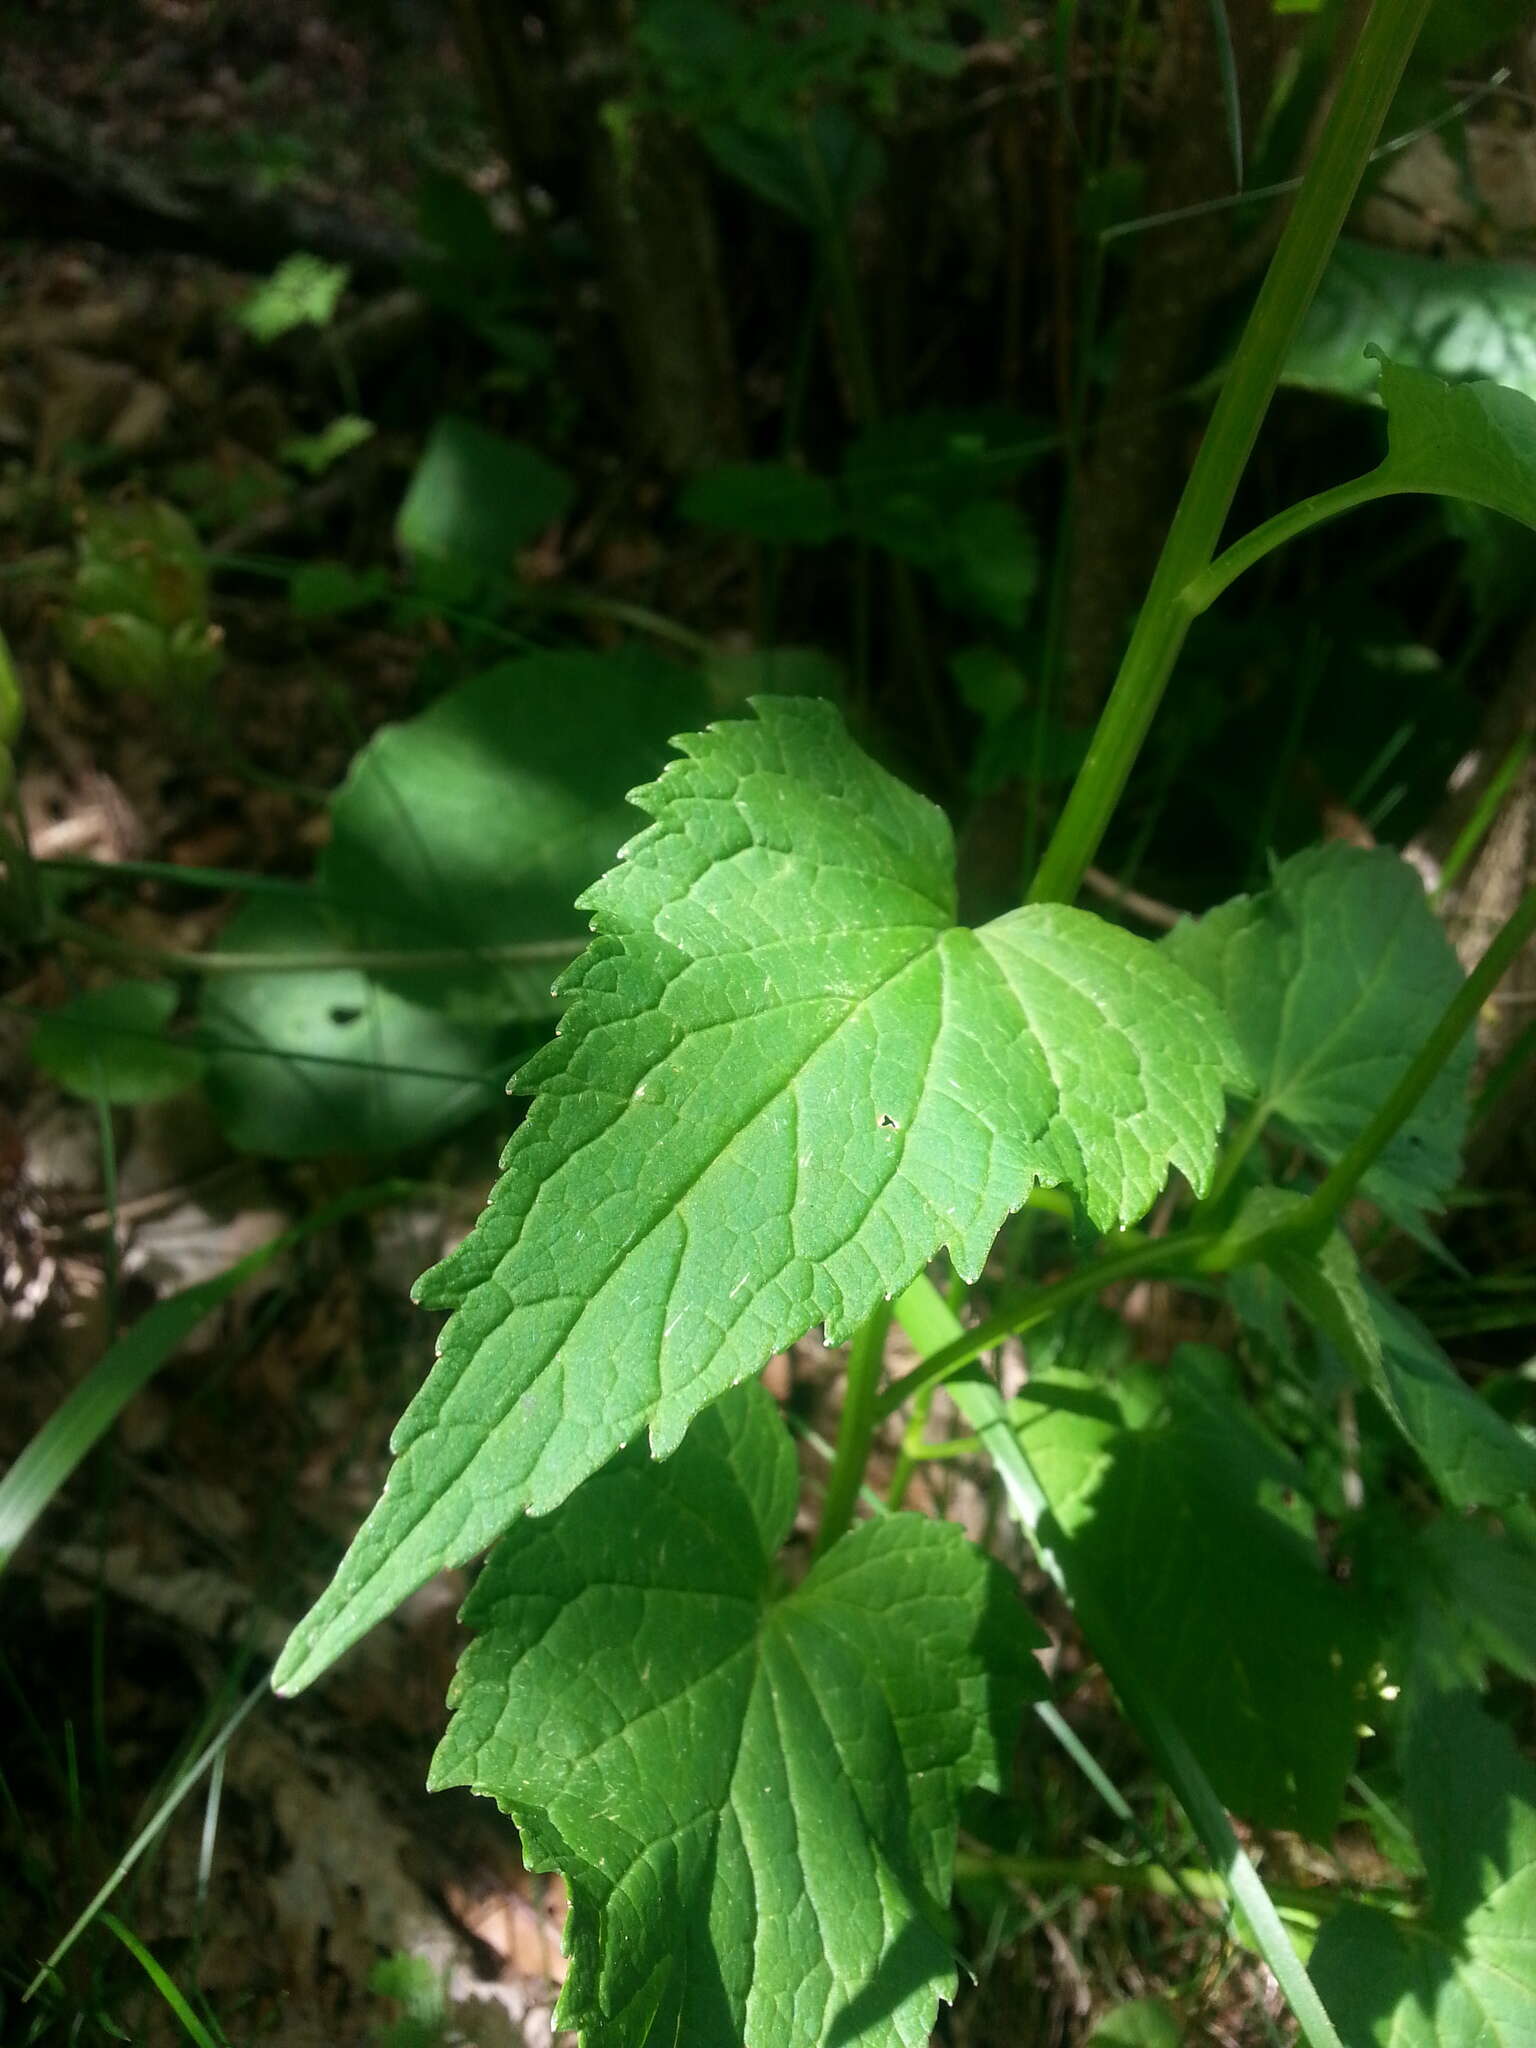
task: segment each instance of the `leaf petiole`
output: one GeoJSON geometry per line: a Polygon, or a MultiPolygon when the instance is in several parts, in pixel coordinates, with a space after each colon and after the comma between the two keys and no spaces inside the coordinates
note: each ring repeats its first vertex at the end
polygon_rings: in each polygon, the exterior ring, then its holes
{"type": "Polygon", "coordinates": [[[1395,493],[1397,488],[1379,469],[1306,498],[1269,518],[1221,553],[1185,586],[1180,596],[1194,614],[1203,613],[1239,577],[1276,549],[1318,526],[1364,504],[1395,493]]]}
{"type": "MultiPolygon", "coordinates": [[[[1152,1240],[1137,1232],[1124,1232],[1113,1249],[1056,1282],[1026,1290],[976,1326],[929,1347],[923,1362],[891,1383],[877,1399],[876,1416],[881,1420],[913,1398],[953,1377],[1007,1337],[1017,1335],[1051,1319],[1077,1301],[1092,1296],[1117,1281],[1186,1266],[1193,1269],[1216,1238],[1215,1232],[1191,1230],[1152,1240]]],[[[896,1316],[916,1339],[909,1320],[919,1293],[932,1285],[922,1276],[896,1301],[896,1316]]]]}
{"type": "Polygon", "coordinates": [[[831,1548],[849,1527],[863,1483],[877,1417],[876,1402],[885,1344],[891,1320],[891,1308],[889,1302],[882,1304],[853,1337],[846,1370],[843,1409],[814,1552],[819,1557],[831,1548]]]}

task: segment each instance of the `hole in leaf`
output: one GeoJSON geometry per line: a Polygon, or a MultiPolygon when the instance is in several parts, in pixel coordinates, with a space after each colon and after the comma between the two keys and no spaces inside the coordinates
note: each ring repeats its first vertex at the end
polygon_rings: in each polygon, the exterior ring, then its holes
{"type": "Polygon", "coordinates": [[[878,1128],[892,1130],[899,1129],[897,1121],[887,1114],[882,1112],[877,1115],[878,1128]]]}
{"type": "Polygon", "coordinates": [[[363,1013],[360,1006],[337,1005],[331,1007],[328,1014],[331,1024],[339,1027],[349,1025],[357,1021],[363,1013]]]}

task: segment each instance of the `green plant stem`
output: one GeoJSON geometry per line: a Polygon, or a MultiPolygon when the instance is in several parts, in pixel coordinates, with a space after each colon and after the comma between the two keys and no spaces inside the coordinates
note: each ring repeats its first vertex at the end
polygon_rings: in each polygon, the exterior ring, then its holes
{"type": "Polygon", "coordinates": [[[1208,1246],[1216,1243],[1215,1232],[1184,1231],[1158,1240],[1127,1232],[1128,1239],[1057,1282],[1027,1290],[970,1330],[961,1329],[951,1316],[951,1335],[932,1345],[920,1340],[909,1319],[932,1284],[922,1277],[898,1299],[895,1313],[924,1354],[923,1362],[894,1381],[877,1399],[877,1416],[883,1419],[914,1397],[950,1379],[1003,1340],[1049,1320],[1079,1300],[1091,1297],[1112,1283],[1184,1265],[1194,1267],[1208,1246]]]}
{"type": "Polygon", "coordinates": [[[1070,900],[1099,847],[1197,610],[1188,596],[1188,587],[1210,567],[1241,476],[1269,402],[1343,224],[1430,0],[1375,0],[1320,136],[1318,146],[1224,382],[1122,664],[1082,768],[1030,891],[1030,901],[1070,900]]]}
{"type": "Polygon", "coordinates": [[[1462,1039],[1511,962],[1536,931],[1536,886],[1531,886],[1454,997],[1400,1079],[1354,1142],[1349,1146],[1305,1204],[1288,1235],[1301,1241],[1320,1240],[1328,1234],[1367,1170],[1413,1112],[1462,1039]]]}
{"type": "MultiPolygon", "coordinates": [[[[1002,1876],[1034,1888],[1062,1886],[1077,1892],[1098,1888],[1150,1893],[1165,1898],[1184,1898],[1225,1906],[1229,1899],[1225,1882],[1212,1871],[1192,1867],[1171,1871],[1153,1863],[1118,1863],[1105,1858],[1049,1857],[959,1850],[955,1862],[956,1878],[1002,1876]]],[[[1270,1885],[1268,1893],[1278,1908],[1317,1919],[1353,1904],[1365,1904],[1405,1917],[1413,1915],[1413,1903],[1398,1892],[1381,1890],[1362,1892],[1324,1885],[1308,1887],[1270,1885]]]]}
{"type": "Polygon", "coordinates": [[[184,973],[210,975],[224,973],[353,971],[379,973],[450,969],[471,965],[536,965],[573,961],[587,943],[584,939],[533,941],[502,946],[385,950],[339,948],[308,953],[192,951],[153,947],[119,939],[83,921],[62,917],[55,920],[56,935],[108,957],[184,973]]]}
{"type": "Polygon", "coordinates": [[[1394,494],[1397,488],[1378,471],[1305,498],[1267,520],[1227,548],[1185,587],[1182,595],[1195,614],[1203,613],[1236,579],[1277,548],[1317,526],[1363,504],[1394,494]]]}
{"type": "Polygon", "coordinates": [[[887,1490],[887,1505],[891,1511],[900,1510],[919,1461],[918,1448],[923,1441],[935,1388],[930,1388],[916,1397],[887,1490]]]}
{"type": "Polygon", "coordinates": [[[1454,884],[1490,829],[1509,790],[1530,757],[1534,745],[1531,733],[1520,733],[1481,795],[1475,807],[1444,861],[1433,898],[1437,903],[1454,884]]]}
{"type": "Polygon", "coordinates": [[[35,861],[39,871],[75,874],[98,884],[147,880],[221,891],[279,894],[314,901],[315,893],[311,884],[296,879],[230,869],[183,866],[179,863],[148,860],[104,860],[81,856],[48,856],[35,861]]]}
{"type": "MultiPolygon", "coordinates": [[[[1153,1750],[1215,1868],[1247,1920],[1257,1947],[1291,2006],[1309,2048],[1344,2048],[1258,1873],[1239,1842],[1229,1818],[1200,1763],[1158,1700],[1141,1686],[1131,1665],[1119,1654],[1112,1625],[1087,1588],[1073,1587],[1048,1535],[1052,1526],[1048,1499],[1012,1425],[1001,1393],[974,1367],[952,1383],[952,1396],[962,1415],[982,1439],[1003,1484],[1010,1511],[1031,1542],[1042,1568],[1070,1603],[1131,1718],[1153,1750]]],[[[958,1319],[933,1284],[921,1276],[897,1301],[896,1315],[921,1353],[933,1354],[964,1339],[958,1319]]]]}
{"type": "Polygon", "coordinates": [[[876,1399],[892,1309],[887,1302],[856,1332],[850,1348],[845,1380],[844,1404],[815,1547],[817,1557],[829,1550],[848,1529],[860,1494],[877,1419],[876,1399]]]}
{"type": "Polygon", "coordinates": [[[517,604],[531,611],[545,611],[577,617],[590,617],[624,625],[678,647],[702,660],[713,652],[713,643],[704,635],[646,607],[631,602],[574,591],[518,585],[514,593],[517,604]]]}

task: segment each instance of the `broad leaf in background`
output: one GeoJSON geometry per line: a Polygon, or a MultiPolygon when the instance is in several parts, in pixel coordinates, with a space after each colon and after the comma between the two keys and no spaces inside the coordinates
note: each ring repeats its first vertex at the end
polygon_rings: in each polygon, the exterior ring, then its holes
{"type": "MultiPolygon", "coordinates": [[[[924,569],[959,574],[962,567],[953,529],[957,519],[975,521],[978,539],[995,553],[1001,513],[1013,519],[1016,531],[1026,531],[1019,513],[998,494],[1050,444],[1035,421],[1007,411],[980,409],[975,412],[916,413],[867,428],[847,451],[841,483],[850,528],[860,537],[924,569]]],[[[1038,574],[1037,550],[1028,534],[1021,544],[1031,585],[1038,574]]]]}
{"type": "Polygon", "coordinates": [[[203,1057],[195,1044],[172,1040],[167,1031],[178,1004],[178,991],[168,982],[130,981],[88,991],[41,1019],[32,1037],[32,1058],[64,1088],[87,1099],[122,1105],[163,1100],[195,1086],[203,1074],[203,1057]]]}
{"type": "Polygon", "coordinates": [[[438,166],[422,166],[417,187],[417,220],[425,251],[405,265],[406,280],[431,301],[479,333],[501,359],[495,378],[498,387],[517,389],[553,367],[547,285],[519,236],[503,234],[484,195],[438,166]]]}
{"type": "Polygon", "coordinates": [[[773,1561],[792,1524],[798,1488],[794,1452],[770,1399],[750,1385],[702,1415],[665,1467],[626,1453],[547,1519],[523,1522],[494,1549],[464,1612],[477,1635],[453,1684],[454,1716],[432,1766],[433,1787],[467,1784],[496,1798],[518,1824],[531,1868],[562,1870],[570,1886],[569,1973],[556,2020],[595,2048],[636,2048],[653,2041],[766,2048],[922,2048],[956,1974],[945,1926],[959,1794],[1000,1783],[1024,1700],[1044,1690],[1030,1649],[1041,1643],[1006,1576],[953,1526],[903,1514],[857,1528],[786,1593],[773,1561]]]}
{"type": "Polygon", "coordinates": [[[897,552],[928,546],[935,521],[981,499],[997,496],[1011,481],[1055,449],[1056,431],[1042,420],[1001,407],[980,407],[972,409],[919,411],[890,418],[864,429],[846,453],[841,483],[854,525],[866,537],[897,552]]]}
{"type": "Polygon", "coordinates": [[[701,474],[686,486],[678,505],[683,517],[704,526],[775,544],[820,545],[840,535],[845,524],[832,482],[784,462],[727,464],[701,474]]]}
{"type": "Polygon", "coordinates": [[[1363,400],[1376,398],[1379,366],[1364,352],[1363,338],[1370,338],[1397,367],[1429,372],[1450,382],[1471,378],[1490,380],[1536,398],[1536,277],[1527,263],[1445,261],[1346,239],[1338,244],[1286,366],[1285,382],[1363,400]]]}
{"type": "Polygon", "coordinates": [[[571,1001],[558,1037],[518,1077],[533,1099],[476,1233],[417,1290],[428,1305],[457,1307],[432,1376],[397,1428],[389,1489],[279,1667],[279,1684],[304,1684],[435,1569],[473,1556],[526,1509],[544,1513],[643,1429],[659,1457],[675,1449],[695,1414],[819,1320],[839,1343],[947,1243],[962,1274],[975,1277],[1002,1222],[1040,1180],[1070,1184],[1102,1228],[1143,1213],[1175,1164],[1198,1186],[1209,1172],[1234,1052],[1209,997],[1152,946],[1081,911],[1042,904],[974,930],[956,927],[953,840],[943,815],[863,757],[825,702],[765,697],[756,718],[682,739],[683,757],[633,799],[656,820],[583,900],[599,936],[562,984],[571,1001]]]}
{"type": "Polygon", "coordinates": [[[999,499],[983,499],[961,509],[949,527],[946,545],[930,565],[940,597],[952,607],[1015,629],[1023,624],[1039,582],[1040,558],[1035,532],[1015,505],[999,499]]]}
{"type": "MultiPolygon", "coordinates": [[[[207,1092],[226,1134],[239,1149],[297,1158],[328,1153],[397,1151],[432,1138],[498,1102],[507,1034],[459,1021],[410,1003],[358,970],[325,965],[308,972],[257,967],[207,978],[200,1009],[207,1062],[207,1092]]],[[[319,909],[301,900],[273,899],[252,903],[234,919],[221,938],[221,950],[262,954],[335,956],[345,942],[319,909]]]]}
{"type": "Polygon", "coordinates": [[[1106,2014],[1088,2038],[1087,2048],[1182,2048],[1183,2035],[1172,2010],[1161,1999],[1148,1998],[1131,2001],[1106,2014]]]}
{"type": "Polygon", "coordinates": [[[1356,1752],[1356,1689],[1369,1661],[1373,1636],[1357,1601],[1327,1576],[1322,1564],[1301,1467],[1262,1428],[1231,1384],[1229,1363],[1217,1353],[1184,1347],[1164,1380],[1134,1373],[1115,1380],[1084,1371],[1033,1371],[1026,1391],[1011,1407],[1027,1455],[1052,1507],[1052,1544],[1091,1638],[1095,1610],[1114,1632],[1112,1647],[1178,1725],[1226,1804],[1258,1825],[1299,1829],[1314,1839],[1329,1838],[1356,1752]]]}
{"type": "Polygon", "coordinates": [[[614,858],[634,819],[625,795],[662,765],[670,734],[704,709],[696,675],[645,649],[631,648],[608,654],[542,653],[499,665],[451,691],[412,721],[384,728],[358,754],[331,810],[332,832],[316,869],[321,893],[357,944],[404,956],[380,978],[415,1002],[488,1023],[554,1014],[552,985],[583,943],[589,928],[574,899],[614,858]],[[424,969],[409,965],[414,950],[434,956],[424,969]],[[549,949],[526,961],[516,951],[527,946],[549,949]],[[462,962],[441,956],[462,949],[462,962]]]}
{"type": "MultiPolygon", "coordinates": [[[[1278,867],[1268,891],[1235,899],[1172,930],[1161,946],[1220,1000],[1252,1071],[1254,1100],[1326,1160],[1334,1160],[1366,1125],[1462,982],[1462,971],[1413,869],[1388,849],[1366,851],[1335,842],[1306,850],[1278,867]]],[[[1441,1206],[1456,1179],[1466,1118],[1466,1089],[1473,1049],[1470,1035],[1366,1176],[1363,1190],[1396,1217],[1411,1219],[1441,1206]]]]}
{"type": "Polygon", "coordinates": [[[507,439],[459,416],[446,415],[432,428],[397,515],[394,537],[405,556],[466,566],[492,577],[511,578],[517,555],[567,512],[575,494],[571,478],[528,445],[507,439]]]}
{"type": "Polygon", "coordinates": [[[878,139],[863,125],[838,108],[827,106],[787,127],[758,126],[742,122],[706,122],[699,129],[701,141],[720,168],[766,202],[788,214],[818,236],[842,235],[852,212],[876,190],[885,174],[885,153],[878,139]]]}
{"type": "Polygon", "coordinates": [[[1507,1730],[1481,1710],[1470,1692],[1421,1698],[1411,1707],[1403,1767],[1407,1801],[1430,1885],[1428,1914],[1410,1923],[1355,1905],[1327,1919],[1311,1960],[1311,1973],[1344,2040],[1355,2048],[1510,2048],[1532,2041],[1536,1994],[1536,1771],[1519,1756],[1507,1730]]]}

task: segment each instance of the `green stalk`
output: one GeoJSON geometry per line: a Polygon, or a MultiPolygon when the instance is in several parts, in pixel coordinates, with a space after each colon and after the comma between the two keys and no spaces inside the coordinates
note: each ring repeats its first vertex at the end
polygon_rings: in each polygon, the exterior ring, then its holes
{"type": "Polygon", "coordinates": [[[1536,931],[1536,886],[1531,886],[1454,997],[1400,1079],[1354,1142],[1349,1146],[1305,1204],[1286,1237],[1304,1239],[1325,1237],[1368,1169],[1414,1111],[1443,1066],[1452,1055],[1511,962],[1536,931]]]}
{"type": "MultiPolygon", "coordinates": [[[[1174,1872],[1152,1863],[1119,1863],[1103,1857],[1055,1857],[960,1850],[954,1859],[957,1879],[1003,1876],[1036,1889],[1059,1885],[1078,1893],[1096,1888],[1149,1893],[1168,1899],[1191,1898],[1201,1903],[1228,1904],[1226,1883],[1212,1871],[1187,1867],[1174,1872]]],[[[1413,1904],[1400,1893],[1381,1890],[1363,1893],[1329,1885],[1269,1887],[1270,1896],[1279,1909],[1315,1921],[1352,1904],[1367,1904],[1398,1916],[1412,1917],[1413,1904]]]]}
{"type": "Polygon", "coordinates": [[[850,1348],[845,1381],[844,1404],[815,1547],[817,1557],[829,1550],[847,1530],[860,1494],[877,1418],[877,1391],[892,1310],[887,1302],[855,1334],[850,1348]]]}
{"type": "Polygon", "coordinates": [[[193,951],[159,947],[122,940],[84,921],[62,915],[54,920],[55,935],[106,957],[187,974],[315,972],[344,970],[379,973],[450,969],[467,965],[508,964],[546,965],[570,963],[588,943],[580,938],[529,941],[504,945],[390,950],[338,948],[301,952],[193,951]]]}
{"type": "Polygon", "coordinates": [[[919,1449],[925,1438],[927,1421],[935,1388],[931,1388],[917,1396],[903,1436],[901,1448],[887,1488],[887,1506],[893,1512],[901,1509],[919,1461],[919,1449]]]}
{"type": "Polygon", "coordinates": [[[1209,1232],[1184,1231],[1156,1240],[1137,1235],[1056,1282],[1026,1290],[972,1329],[962,1329],[947,1309],[949,1335],[934,1343],[921,1342],[909,1318],[919,1313],[931,1284],[921,1276],[897,1301],[895,1313],[924,1354],[922,1363],[899,1377],[877,1398],[876,1413],[881,1420],[915,1397],[950,1379],[1005,1339],[1050,1320],[1077,1301],[1091,1297],[1114,1282],[1185,1265],[1193,1268],[1215,1235],[1209,1232]]]}
{"type": "Polygon", "coordinates": [[[1237,487],[1274,389],[1338,237],[1430,0],[1375,0],[1216,404],[1118,675],[1084,763],[1030,891],[1030,901],[1070,900],[1099,847],[1196,612],[1188,588],[1211,566],[1237,487]]]}
{"type": "Polygon", "coordinates": [[[1533,741],[1531,733],[1521,733],[1516,739],[1480,797],[1473,811],[1444,861],[1433,898],[1438,902],[1455,883],[1491,828],[1506,796],[1532,752],[1533,741]]]}
{"type": "Polygon", "coordinates": [[[1377,470],[1308,497],[1278,513],[1226,549],[1186,586],[1182,596],[1196,614],[1203,613],[1238,577],[1280,546],[1321,524],[1363,504],[1394,494],[1396,487],[1377,470]]]}
{"type": "MultiPolygon", "coordinates": [[[[1052,1547],[1050,1503],[1011,1423],[1001,1393],[977,1370],[952,1382],[951,1393],[963,1417],[980,1436],[1002,1480],[1011,1512],[1031,1541],[1042,1568],[1069,1601],[1132,1721],[1151,1747],[1233,1901],[1246,1917],[1255,1944],[1287,1998],[1308,2048],[1343,2048],[1338,2036],[1257,1871],[1240,1844],[1228,1816],[1197,1758],[1154,1694],[1144,1690],[1131,1664],[1120,1655],[1112,1626],[1091,1595],[1071,1584],[1061,1559],[1052,1547]]],[[[935,1353],[965,1338],[957,1318],[931,1283],[920,1277],[897,1302],[896,1315],[921,1353],[935,1353]]]]}

